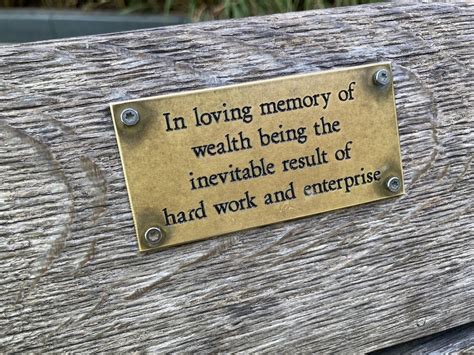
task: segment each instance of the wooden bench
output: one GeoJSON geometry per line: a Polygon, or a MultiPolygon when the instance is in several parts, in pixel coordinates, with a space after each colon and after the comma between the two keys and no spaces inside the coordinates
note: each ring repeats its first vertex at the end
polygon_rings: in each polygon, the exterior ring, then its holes
{"type": "Polygon", "coordinates": [[[0,47],[0,351],[249,351],[363,352],[379,349],[474,321],[474,187],[473,180],[474,114],[473,104],[474,12],[473,4],[393,4],[389,3],[186,25],[149,30],[0,47]],[[390,60],[393,66],[402,156],[407,194],[401,197],[247,231],[151,253],[139,253],[109,107],[111,102],[355,65],[390,60]]]}

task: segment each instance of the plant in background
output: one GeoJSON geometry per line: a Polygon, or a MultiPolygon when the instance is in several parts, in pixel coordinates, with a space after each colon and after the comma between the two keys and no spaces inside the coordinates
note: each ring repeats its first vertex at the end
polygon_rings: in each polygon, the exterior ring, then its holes
{"type": "Polygon", "coordinates": [[[125,14],[133,13],[150,14],[170,14],[187,16],[194,21],[198,21],[231,18],[237,18],[295,11],[307,10],[330,7],[363,4],[361,3],[378,2],[371,0],[264,0],[158,0],[28,0],[0,0],[0,7],[31,7],[90,10],[119,10],[125,14]]]}

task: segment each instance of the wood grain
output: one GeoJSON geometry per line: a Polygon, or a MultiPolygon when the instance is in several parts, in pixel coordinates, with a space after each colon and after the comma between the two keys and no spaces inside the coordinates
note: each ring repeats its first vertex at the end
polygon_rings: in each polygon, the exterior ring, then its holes
{"type": "Polygon", "coordinates": [[[474,320],[474,252],[473,169],[474,127],[473,108],[474,6],[470,4],[381,4],[207,23],[48,42],[0,47],[0,351],[291,351],[358,352],[374,350],[442,330],[474,320]],[[398,199],[379,202],[199,242],[151,254],[138,254],[124,180],[108,105],[116,101],[386,60],[393,62],[401,144],[407,194],[398,199]]]}

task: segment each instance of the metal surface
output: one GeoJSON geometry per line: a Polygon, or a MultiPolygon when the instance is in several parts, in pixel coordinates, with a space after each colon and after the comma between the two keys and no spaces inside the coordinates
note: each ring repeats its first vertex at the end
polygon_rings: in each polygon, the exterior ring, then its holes
{"type": "Polygon", "coordinates": [[[136,125],[139,121],[140,117],[138,112],[134,109],[126,108],[121,112],[120,117],[122,123],[126,126],[132,126],[136,125]]]}
{"type": "Polygon", "coordinates": [[[369,65],[193,91],[112,104],[111,109],[130,199],[140,250],[158,249],[214,236],[395,196],[403,193],[403,181],[395,194],[388,189],[387,182],[391,177],[403,177],[393,87],[390,82],[382,88],[374,82],[375,73],[383,69],[391,73],[389,62],[369,65]],[[121,112],[129,107],[140,114],[140,124],[126,127],[121,121],[121,112]],[[158,226],[164,235],[158,244],[146,237],[148,229],[158,226]]]}
{"type": "Polygon", "coordinates": [[[385,69],[381,69],[377,71],[376,71],[374,75],[374,83],[380,86],[385,86],[389,84],[391,80],[391,76],[389,70],[385,69]]]}
{"type": "Polygon", "coordinates": [[[145,233],[145,238],[149,245],[157,245],[162,241],[163,237],[163,233],[160,227],[152,227],[148,229],[147,229],[145,233]]]}
{"type": "Polygon", "coordinates": [[[400,179],[397,177],[390,177],[387,181],[387,185],[388,190],[394,193],[398,192],[402,188],[402,184],[400,179]]]}

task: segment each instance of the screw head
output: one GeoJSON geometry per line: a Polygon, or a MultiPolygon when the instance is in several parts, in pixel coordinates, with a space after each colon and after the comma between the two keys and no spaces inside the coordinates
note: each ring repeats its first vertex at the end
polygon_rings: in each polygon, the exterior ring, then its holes
{"type": "Polygon", "coordinates": [[[157,227],[152,227],[147,229],[144,235],[147,242],[151,245],[155,245],[159,244],[162,240],[164,236],[164,234],[161,228],[157,227]]]}
{"type": "Polygon", "coordinates": [[[125,108],[121,113],[120,118],[122,123],[127,126],[132,126],[136,125],[139,121],[140,119],[139,114],[136,110],[129,108],[125,108]]]}
{"type": "Polygon", "coordinates": [[[390,177],[387,181],[386,186],[389,191],[393,193],[399,192],[401,190],[402,186],[402,184],[400,178],[396,177],[390,177]]]}
{"type": "Polygon", "coordinates": [[[385,86],[389,84],[391,80],[391,76],[388,70],[386,69],[381,69],[377,71],[376,71],[373,77],[373,80],[376,85],[381,86],[385,86]]]}

